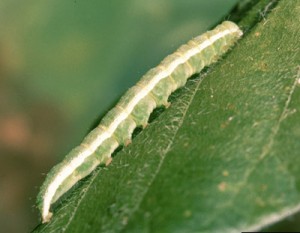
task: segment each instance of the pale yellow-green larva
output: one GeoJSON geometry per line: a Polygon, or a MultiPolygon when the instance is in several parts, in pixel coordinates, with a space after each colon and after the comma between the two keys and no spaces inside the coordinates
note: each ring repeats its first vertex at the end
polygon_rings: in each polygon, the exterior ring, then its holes
{"type": "Polygon", "coordinates": [[[220,57],[242,36],[242,32],[236,24],[229,21],[225,21],[214,29],[203,34],[191,40],[186,44],[181,46],[177,51],[167,57],[156,67],[147,72],[137,84],[128,90],[113,109],[109,111],[96,128],[88,134],[81,144],[70,152],[63,161],[54,167],[47,176],[38,196],[38,206],[41,212],[43,223],[50,221],[52,214],[50,211],[51,204],[55,202],[77,182],[91,173],[99,164],[108,164],[111,160],[112,153],[120,146],[127,146],[131,141],[132,134],[135,128],[141,126],[146,127],[151,111],[160,106],[169,106],[168,98],[172,92],[185,85],[187,79],[196,73],[199,73],[204,67],[209,65],[216,61],[220,57]]]}

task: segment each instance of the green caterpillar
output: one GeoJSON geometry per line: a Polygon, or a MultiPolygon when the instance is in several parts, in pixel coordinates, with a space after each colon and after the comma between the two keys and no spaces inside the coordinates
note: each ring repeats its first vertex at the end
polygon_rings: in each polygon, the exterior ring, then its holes
{"type": "Polygon", "coordinates": [[[181,46],[176,52],[168,56],[156,67],[147,72],[137,84],[128,90],[118,103],[102,120],[98,127],[91,131],[79,146],[74,149],[66,156],[64,160],[53,168],[47,176],[38,196],[38,206],[41,212],[43,223],[50,221],[52,214],[50,211],[51,204],[55,202],[77,182],[88,175],[100,164],[110,164],[112,153],[120,146],[127,146],[131,141],[132,134],[135,128],[141,126],[146,127],[150,115],[153,110],[160,106],[169,106],[168,98],[172,92],[185,85],[188,78],[214,62],[221,56],[242,36],[242,32],[237,25],[232,22],[225,21],[214,29],[203,34],[191,40],[186,44],[181,46]]]}

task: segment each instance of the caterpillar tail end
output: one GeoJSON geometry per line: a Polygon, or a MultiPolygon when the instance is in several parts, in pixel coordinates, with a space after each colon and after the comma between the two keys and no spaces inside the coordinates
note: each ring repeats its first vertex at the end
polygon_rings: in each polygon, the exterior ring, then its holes
{"type": "Polygon", "coordinates": [[[47,214],[42,216],[42,223],[48,223],[52,217],[53,213],[52,212],[48,212],[47,214]]]}
{"type": "Polygon", "coordinates": [[[243,33],[241,29],[240,29],[238,25],[233,22],[229,21],[225,21],[220,25],[224,25],[226,27],[230,28],[232,32],[236,32],[239,38],[240,37],[244,34],[243,33]]]}

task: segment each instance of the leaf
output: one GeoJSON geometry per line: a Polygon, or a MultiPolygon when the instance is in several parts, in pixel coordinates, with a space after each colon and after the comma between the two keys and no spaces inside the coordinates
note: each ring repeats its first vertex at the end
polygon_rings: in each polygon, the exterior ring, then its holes
{"type": "Polygon", "coordinates": [[[277,5],[275,1],[261,1],[247,12],[241,22],[246,33],[233,50],[221,61],[199,77],[189,81],[185,87],[174,94],[171,99],[173,105],[161,113],[148,127],[135,137],[132,144],[118,153],[110,166],[98,169],[89,177],[81,182],[54,210],[54,216],[50,223],[39,226],[34,232],[216,232],[238,232],[260,229],[298,211],[300,207],[300,171],[299,167],[300,135],[300,68],[299,32],[300,8],[297,1],[279,1],[277,5]],[[267,16],[271,6],[271,2],[273,9],[267,16]]]}

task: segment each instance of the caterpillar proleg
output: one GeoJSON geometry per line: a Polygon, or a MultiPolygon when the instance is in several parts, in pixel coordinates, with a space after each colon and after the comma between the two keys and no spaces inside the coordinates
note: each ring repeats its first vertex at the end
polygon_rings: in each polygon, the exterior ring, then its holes
{"type": "Polygon", "coordinates": [[[203,34],[191,40],[186,44],[181,46],[176,52],[166,57],[157,67],[150,70],[144,75],[138,83],[127,91],[114,108],[107,113],[96,128],[90,132],[80,145],[71,151],[62,162],[55,166],[48,174],[38,196],[38,206],[41,212],[43,222],[50,221],[52,214],[50,210],[51,205],[56,201],[77,182],[88,175],[100,164],[107,164],[111,159],[112,153],[120,146],[126,146],[130,141],[135,128],[141,126],[146,126],[150,115],[153,110],[160,106],[169,106],[168,98],[172,92],[185,85],[187,79],[196,73],[199,73],[204,67],[209,65],[216,61],[221,56],[242,36],[242,32],[237,25],[229,21],[225,21],[214,29],[203,34]]]}

